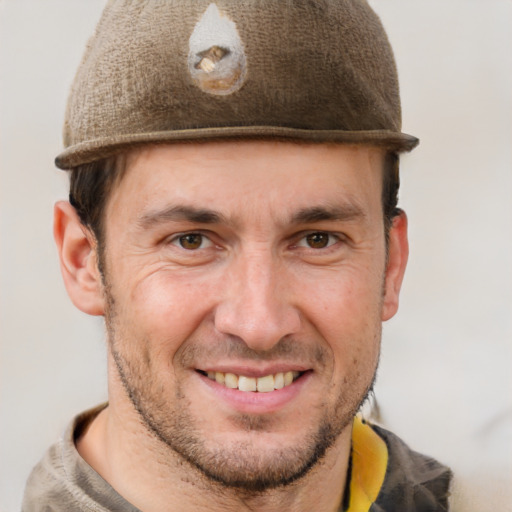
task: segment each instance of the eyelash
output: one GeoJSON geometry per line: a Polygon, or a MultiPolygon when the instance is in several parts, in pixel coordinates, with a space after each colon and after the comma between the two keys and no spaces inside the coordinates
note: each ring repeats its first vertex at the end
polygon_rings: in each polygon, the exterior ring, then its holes
{"type": "Polygon", "coordinates": [[[173,245],[177,246],[187,251],[193,252],[200,249],[205,249],[210,247],[214,245],[210,238],[204,234],[200,232],[184,232],[186,233],[181,233],[173,237],[169,242],[173,245]],[[183,246],[183,242],[187,237],[191,238],[192,237],[200,237],[201,241],[198,247],[193,247],[188,248],[183,246]],[[205,242],[208,244],[207,247],[202,247],[205,242]]]}
{"type": "MultiPolygon", "coordinates": [[[[295,245],[295,247],[304,247],[311,250],[315,251],[326,250],[337,244],[341,240],[340,236],[334,234],[326,231],[312,231],[303,234],[295,245]],[[307,242],[313,242],[313,240],[308,240],[309,237],[317,237],[319,236],[323,236],[327,237],[326,244],[325,246],[317,247],[313,247],[307,242]]],[[[320,240],[320,245],[322,242],[320,240]]]]}

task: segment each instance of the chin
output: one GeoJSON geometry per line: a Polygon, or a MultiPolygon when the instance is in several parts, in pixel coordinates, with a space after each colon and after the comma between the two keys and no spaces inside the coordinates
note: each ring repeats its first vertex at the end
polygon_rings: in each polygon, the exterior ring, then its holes
{"type": "Polygon", "coordinates": [[[339,436],[343,428],[332,429],[332,425],[324,424],[317,429],[298,436],[265,432],[251,432],[239,433],[230,439],[206,440],[201,436],[192,436],[190,432],[181,431],[181,435],[173,436],[166,441],[167,446],[183,458],[210,480],[217,482],[223,487],[234,488],[252,493],[256,493],[289,485],[305,476],[314,467],[319,463],[339,436]]]}

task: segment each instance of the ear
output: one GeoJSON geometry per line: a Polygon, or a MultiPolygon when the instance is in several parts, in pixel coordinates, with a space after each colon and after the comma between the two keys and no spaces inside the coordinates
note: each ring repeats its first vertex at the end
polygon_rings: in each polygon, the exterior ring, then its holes
{"type": "Polygon", "coordinates": [[[405,212],[401,211],[398,215],[394,217],[393,221],[389,234],[388,256],[384,289],[384,296],[382,312],[382,321],[388,320],[394,316],[398,309],[399,299],[399,295],[406,267],[409,252],[407,230],[407,218],[405,212]]]}
{"type": "Polygon", "coordinates": [[[83,226],[73,206],[68,201],[58,201],[54,207],[54,238],[56,242],[60,260],[61,271],[66,289],[71,300],[78,309],[90,315],[103,315],[104,311],[103,288],[101,277],[97,263],[97,247],[96,240],[93,234],[83,226]]]}

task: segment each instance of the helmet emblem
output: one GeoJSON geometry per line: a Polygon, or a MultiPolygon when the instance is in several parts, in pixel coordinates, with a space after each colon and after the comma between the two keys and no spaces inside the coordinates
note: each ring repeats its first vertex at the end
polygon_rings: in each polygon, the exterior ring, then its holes
{"type": "Polygon", "coordinates": [[[189,45],[188,66],[193,82],[204,92],[216,95],[229,95],[239,90],[244,83],[247,73],[247,66],[244,48],[235,24],[228,16],[221,13],[216,4],[211,3],[206,10],[196,25],[189,39],[189,45]]]}

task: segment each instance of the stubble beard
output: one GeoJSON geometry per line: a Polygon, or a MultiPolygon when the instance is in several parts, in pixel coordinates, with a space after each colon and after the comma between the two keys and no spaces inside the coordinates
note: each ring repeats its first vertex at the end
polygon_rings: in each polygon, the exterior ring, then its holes
{"type": "MultiPolygon", "coordinates": [[[[268,418],[240,415],[231,420],[248,433],[248,441],[212,446],[206,442],[189,410],[190,403],[183,392],[178,381],[174,390],[174,406],[170,405],[169,396],[151,371],[150,355],[127,357],[120,351],[116,320],[116,310],[110,286],[105,286],[105,293],[107,306],[105,316],[111,354],[126,394],[146,430],[181,459],[186,461],[210,481],[232,489],[252,495],[289,485],[304,477],[313,468],[319,464],[344,430],[348,427],[356,413],[372,391],[377,367],[376,363],[372,379],[367,388],[356,397],[349,393],[350,401],[344,394],[339,396],[334,405],[317,404],[322,413],[316,427],[312,426],[300,442],[294,446],[263,453],[252,444],[251,437],[272,427],[268,418]]],[[[148,346],[144,339],[139,346],[148,346]]],[[[350,389],[350,383],[345,382],[346,388],[350,389]]]]}

